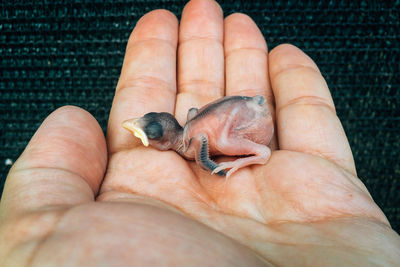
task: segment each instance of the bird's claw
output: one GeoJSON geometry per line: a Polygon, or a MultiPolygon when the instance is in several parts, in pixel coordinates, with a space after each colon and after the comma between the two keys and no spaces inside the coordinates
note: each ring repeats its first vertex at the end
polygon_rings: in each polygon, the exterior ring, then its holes
{"type": "Polygon", "coordinates": [[[227,169],[231,168],[226,174],[226,178],[229,178],[230,175],[235,172],[238,168],[234,162],[223,162],[217,165],[219,166],[215,168],[211,173],[212,174],[218,174],[218,173],[227,169]]]}

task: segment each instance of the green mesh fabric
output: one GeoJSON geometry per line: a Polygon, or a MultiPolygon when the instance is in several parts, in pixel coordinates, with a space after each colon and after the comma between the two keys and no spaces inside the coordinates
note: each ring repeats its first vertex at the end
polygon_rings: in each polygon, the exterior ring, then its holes
{"type": "MultiPolygon", "coordinates": [[[[330,88],[341,120],[353,151],[359,176],[366,185],[376,202],[384,211],[395,230],[400,231],[400,178],[400,123],[400,77],[400,0],[394,1],[350,1],[281,1],[219,1],[226,15],[236,12],[242,12],[251,16],[259,26],[271,49],[281,43],[293,43],[311,56],[319,66],[330,88]]],[[[104,130],[122,63],[126,41],[137,20],[145,13],[157,8],[169,9],[180,17],[180,13],[186,1],[174,0],[169,1],[119,0],[66,1],[54,0],[30,1],[1,1],[0,6],[0,88],[1,92],[0,113],[1,170],[0,193],[11,163],[16,160],[39,125],[50,112],[63,105],[72,104],[86,109],[95,116],[104,130]]]]}

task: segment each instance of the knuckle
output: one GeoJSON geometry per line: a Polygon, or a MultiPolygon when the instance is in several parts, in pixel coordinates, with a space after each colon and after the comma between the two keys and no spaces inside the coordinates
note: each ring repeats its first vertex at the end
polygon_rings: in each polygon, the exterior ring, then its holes
{"type": "Polygon", "coordinates": [[[157,90],[168,91],[174,93],[175,93],[175,91],[172,85],[168,82],[158,77],[152,76],[140,76],[136,77],[132,77],[120,82],[117,86],[116,93],[116,94],[119,93],[124,90],[131,88],[141,88],[144,90],[150,90],[148,91],[157,90]]]}
{"type": "Polygon", "coordinates": [[[336,115],[336,111],[334,106],[331,102],[326,99],[322,97],[310,95],[304,95],[292,99],[288,101],[285,105],[279,107],[277,111],[277,112],[281,112],[284,109],[289,107],[298,106],[314,106],[318,108],[326,108],[328,109],[336,115]]]}

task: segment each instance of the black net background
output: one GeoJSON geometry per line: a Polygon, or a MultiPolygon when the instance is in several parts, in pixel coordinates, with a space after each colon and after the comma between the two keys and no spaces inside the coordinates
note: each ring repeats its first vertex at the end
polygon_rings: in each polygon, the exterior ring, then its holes
{"type": "MultiPolygon", "coordinates": [[[[340,117],[352,147],[359,175],[378,204],[388,217],[395,230],[400,231],[400,159],[399,122],[400,74],[400,0],[390,2],[370,3],[379,1],[325,1],[321,4],[316,1],[219,1],[226,15],[235,12],[243,12],[251,16],[259,26],[271,48],[286,42],[294,44],[310,55],[319,66],[331,90],[340,117]]],[[[11,162],[16,160],[35,131],[47,115],[56,108],[68,104],[83,107],[95,116],[104,130],[122,63],[126,42],[137,20],[145,13],[157,8],[169,9],[179,16],[186,1],[147,1],[143,0],[125,1],[65,1],[55,0],[25,1],[2,1],[0,10],[0,87],[1,91],[0,110],[1,174],[0,193],[11,162]]]]}

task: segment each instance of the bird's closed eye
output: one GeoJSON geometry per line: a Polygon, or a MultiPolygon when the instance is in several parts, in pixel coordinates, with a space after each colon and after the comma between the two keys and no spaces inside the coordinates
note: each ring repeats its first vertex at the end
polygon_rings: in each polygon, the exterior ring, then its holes
{"type": "Polygon", "coordinates": [[[144,130],[148,138],[151,139],[155,140],[160,139],[163,135],[163,128],[161,124],[157,122],[151,122],[147,124],[144,130]]]}

